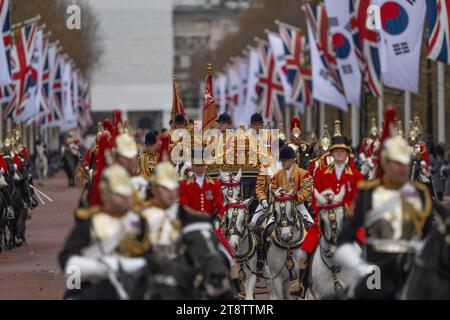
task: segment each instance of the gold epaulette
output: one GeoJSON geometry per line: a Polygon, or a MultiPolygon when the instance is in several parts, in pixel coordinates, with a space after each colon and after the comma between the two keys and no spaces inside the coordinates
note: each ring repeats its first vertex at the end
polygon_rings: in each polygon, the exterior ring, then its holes
{"type": "Polygon", "coordinates": [[[100,212],[100,206],[91,206],[93,207],[83,208],[79,208],[75,211],[75,215],[78,219],[83,220],[87,220],[92,216],[97,213],[100,212]]]}
{"type": "Polygon", "coordinates": [[[214,185],[215,183],[214,179],[208,176],[205,177],[205,182],[214,185]]]}
{"type": "Polygon", "coordinates": [[[412,181],[413,186],[415,187],[424,193],[424,200],[425,200],[423,212],[426,217],[431,213],[432,203],[432,202],[428,187],[424,184],[417,181],[412,181]]]}
{"type": "Polygon", "coordinates": [[[186,185],[188,185],[192,184],[195,180],[196,179],[192,176],[188,178],[186,185]]]}
{"type": "Polygon", "coordinates": [[[381,181],[377,178],[378,179],[366,180],[362,180],[357,183],[357,186],[359,190],[368,190],[376,187],[380,185],[381,181]]]}

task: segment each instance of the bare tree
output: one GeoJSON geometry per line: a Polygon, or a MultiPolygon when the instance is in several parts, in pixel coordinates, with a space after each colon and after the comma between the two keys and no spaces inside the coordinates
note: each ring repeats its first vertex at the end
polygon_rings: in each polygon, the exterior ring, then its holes
{"type": "Polygon", "coordinates": [[[97,16],[87,0],[11,0],[11,15],[12,23],[18,23],[33,17],[40,15],[41,19],[40,24],[46,24],[46,30],[51,31],[50,41],[59,40],[64,52],[68,54],[74,61],[83,76],[89,80],[103,53],[101,38],[98,31],[99,24],[97,16]],[[67,8],[73,4],[79,5],[81,12],[81,30],[70,30],[67,28],[66,21],[68,17],[67,8]]]}

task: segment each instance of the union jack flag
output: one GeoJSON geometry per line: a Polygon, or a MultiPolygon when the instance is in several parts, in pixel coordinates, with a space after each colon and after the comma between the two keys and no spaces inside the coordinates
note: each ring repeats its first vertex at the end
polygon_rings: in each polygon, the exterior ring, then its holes
{"type": "Polygon", "coordinates": [[[288,81],[292,88],[292,100],[294,104],[301,107],[306,106],[310,106],[312,102],[311,94],[312,86],[311,70],[310,66],[306,66],[305,52],[306,44],[306,37],[302,36],[300,30],[285,23],[279,22],[278,25],[279,33],[283,42],[286,56],[286,64],[284,70],[283,70],[287,76],[288,81]]]}
{"type": "MultiPolygon", "coordinates": [[[[11,26],[10,19],[9,0],[0,0],[0,22],[2,22],[2,33],[6,55],[6,59],[7,59],[10,77],[12,78],[11,73],[11,26]]],[[[9,103],[13,99],[14,93],[11,85],[9,85],[4,87],[0,87],[0,103],[9,103]]]]}
{"type": "Polygon", "coordinates": [[[267,42],[259,40],[257,44],[257,50],[259,57],[259,66],[258,87],[257,87],[259,103],[259,110],[262,114],[264,119],[267,121],[274,121],[277,123],[283,122],[283,114],[281,110],[284,103],[284,92],[280,77],[276,71],[274,56],[271,48],[267,42]]]}
{"type": "Polygon", "coordinates": [[[313,35],[316,40],[317,47],[323,63],[327,70],[327,77],[335,88],[344,96],[344,92],[340,75],[334,50],[332,44],[332,38],[329,33],[329,25],[326,10],[324,5],[311,6],[308,2],[303,8],[305,12],[306,18],[309,21],[313,35]]]}
{"type": "Polygon", "coordinates": [[[427,0],[427,8],[428,24],[430,32],[427,54],[429,59],[441,61],[446,63],[450,63],[450,23],[449,19],[450,5],[450,0],[427,0]]]}
{"type": "Polygon", "coordinates": [[[367,29],[366,25],[367,17],[367,10],[372,0],[350,0],[351,19],[347,28],[352,32],[356,53],[363,78],[364,89],[366,93],[370,93],[373,97],[380,97],[380,93],[382,92],[381,69],[378,46],[378,34],[376,31],[367,29]]]}
{"type": "Polygon", "coordinates": [[[48,39],[43,39],[43,49],[44,65],[42,73],[42,86],[40,98],[39,108],[39,112],[38,116],[39,118],[48,114],[49,112],[50,81],[49,76],[50,78],[50,63],[49,59],[50,59],[48,52],[48,39]]]}
{"type": "Polygon", "coordinates": [[[47,118],[47,125],[51,127],[58,126],[62,123],[63,118],[62,107],[62,72],[61,68],[62,66],[61,61],[61,57],[56,53],[54,64],[51,71],[50,76],[50,81],[49,86],[51,86],[52,91],[49,102],[50,102],[49,109],[50,109],[47,118]]]}
{"type": "Polygon", "coordinates": [[[29,97],[27,93],[27,89],[35,85],[37,75],[31,67],[31,63],[34,49],[35,36],[38,30],[38,26],[37,22],[33,22],[15,30],[13,34],[15,41],[11,49],[11,61],[13,85],[15,95],[4,111],[4,117],[8,117],[14,114],[14,116],[19,116],[24,111],[29,97]]]}

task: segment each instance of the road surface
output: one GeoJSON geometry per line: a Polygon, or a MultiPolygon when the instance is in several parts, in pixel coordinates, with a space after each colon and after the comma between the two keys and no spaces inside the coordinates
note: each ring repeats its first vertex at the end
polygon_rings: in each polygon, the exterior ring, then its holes
{"type": "Polygon", "coordinates": [[[57,257],[59,251],[72,226],[73,220],[72,212],[76,206],[80,192],[79,188],[68,188],[65,174],[61,170],[51,179],[45,182],[43,186],[35,185],[53,199],[53,203],[46,201],[45,206],[40,203],[38,207],[31,211],[32,219],[27,221],[27,245],[11,251],[0,253],[0,299],[61,299],[65,286],[64,278],[58,266],[57,257]]]}

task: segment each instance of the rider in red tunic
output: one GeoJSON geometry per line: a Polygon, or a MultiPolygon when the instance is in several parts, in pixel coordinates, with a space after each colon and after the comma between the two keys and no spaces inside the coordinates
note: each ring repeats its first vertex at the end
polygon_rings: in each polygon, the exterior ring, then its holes
{"type": "MultiPolygon", "coordinates": [[[[317,170],[314,179],[314,188],[320,193],[327,189],[331,189],[336,194],[340,193],[341,188],[345,188],[345,192],[343,200],[343,204],[349,212],[349,209],[357,195],[357,183],[364,178],[361,173],[346,163],[351,151],[347,137],[341,135],[340,126],[340,122],[335,123],[335,133],[332,139],[332,144],[329,150],[334,161],[329,166],[317,170]]],[[[298,295],[303,296],[306,288],[308,279],[307,272],[307,257],[310,257],[314,251],[320,239],[320,228],[318,222],[318,211],[316,199],[313,192],[312,201],[312,207],[315,214],[314,224],[309,229],[301,248],[306,254],[300,263],[299,291],[295,290],[291,293],[298,295]]],[[[360,233],[358,239],[363,242],[362,232],[360,233]]]]}
{"type": "MultiPolygon", "coordinates": [[[[206,166],[203,164],[193,164],[192,166],[193,176],[185,180],[180,183],[179,198],[180,205],[189,213],[201,217],[209,218],[208,221],[213,221],[214,219],[221,220],[224,214],[224,209],[222,201],[222,195],[220,185],[218,181],[206,175],[206,166]]],[[[221,231],[220,228],[217,228],[217,235],[220,240],[231,256],[231,249],[221,231]]]]}

